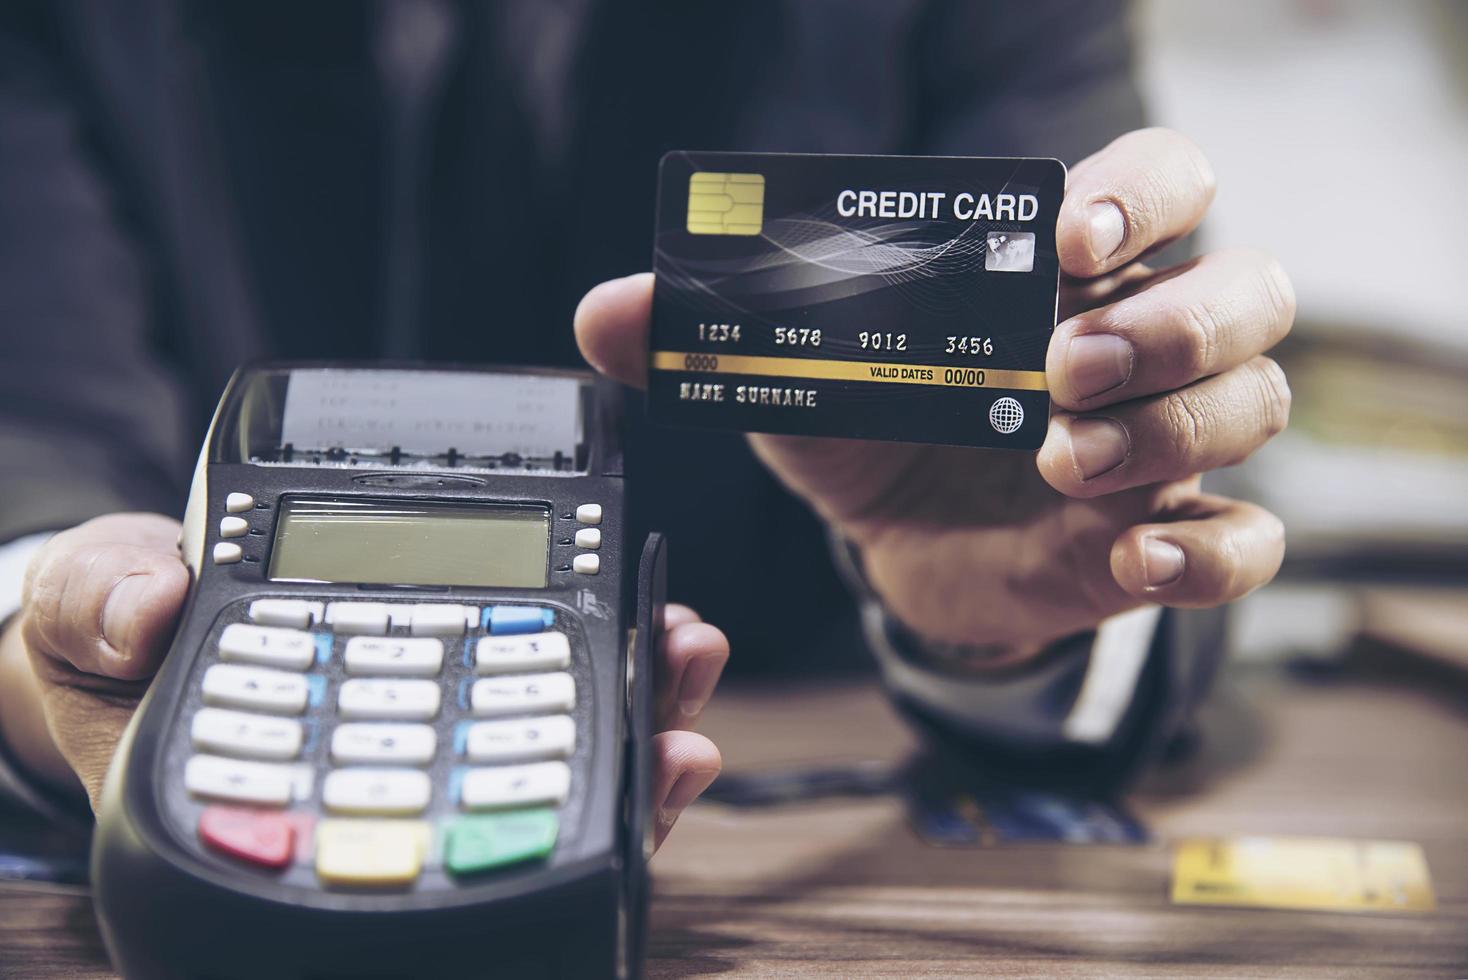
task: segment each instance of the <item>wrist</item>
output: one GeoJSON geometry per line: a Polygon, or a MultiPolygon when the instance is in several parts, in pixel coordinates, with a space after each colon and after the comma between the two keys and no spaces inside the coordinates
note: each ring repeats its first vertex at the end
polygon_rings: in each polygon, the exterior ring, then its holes
{"type": "Polygon", "coordinates": [[[47,724],[43,705],[41,684],[31,664],[22,636],[22,614],[16,614],[0,625],[0,749],[24,774],[46,790],[71,796],[80,793],[80,782],[57,746],[47,724]]]}
{"type": "Polygon", "coordinates": [[[886,643],[906,660],[931,671],[957,677],[998,674],[1025,668],[1037,661],[1063,637],[1031,638],[989,636],[966,636],[957,640],[937,624],[916,625],[907,618],[897,603],[893,603],[868,573],[862,543],[834,531],[832,539],[839,570],[863,604],[879,616],[886,643]]]}
{"type": "MultiPolygon", "coordinates": [[[[883,604],[884,626],[893,649],[910,662],[935,672],[957,677],[968,676],[973,677],[1003,674],[1030,667],[1057,645],[1052,642],[992,642],[958,643],[936,639],[908,625],[883,604]]],[[[875,599],[880,603],[882,598],[876,594],[875,599]]]]}

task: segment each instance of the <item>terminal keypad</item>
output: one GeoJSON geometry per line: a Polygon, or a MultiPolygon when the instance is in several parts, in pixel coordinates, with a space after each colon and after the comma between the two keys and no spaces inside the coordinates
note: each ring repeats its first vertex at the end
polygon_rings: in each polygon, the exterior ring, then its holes
{"type": "Polygon", "coordinates": [[[578,736],[572,638],[556,610],[536,605],[342,601],[326,598],[261,598],[248,603],[242,621],[224,624],[198,675],[199,698],[186,719],[190,750],[181,775],[188,795],[202,804],[196,834],[209,851],[261,869],[313,868],[319,886],[334,889],[411,889],[430,864],[465,882],[487,871],[547,858],[556,849],[560,810],[571,795],[578,736]]]}

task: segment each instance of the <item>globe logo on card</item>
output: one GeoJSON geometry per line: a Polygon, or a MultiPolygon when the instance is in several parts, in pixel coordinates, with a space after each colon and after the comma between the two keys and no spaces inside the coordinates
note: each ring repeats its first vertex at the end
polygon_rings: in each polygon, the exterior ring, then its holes
{"type": "Polygon", "coordinates": [[[994,429],[1002,434],[1008,435],[1018,430],[1023,423],[1024,413],[1022,405],[1014,398],[1006,396],[998,399],[992,404],[989,410],[989,420],[994,429]]]}

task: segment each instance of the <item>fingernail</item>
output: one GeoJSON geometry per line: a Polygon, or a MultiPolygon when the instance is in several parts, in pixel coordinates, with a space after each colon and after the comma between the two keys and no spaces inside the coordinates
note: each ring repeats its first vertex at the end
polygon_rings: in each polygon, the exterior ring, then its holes
{"type": "Polygon", "coordinates": [[[679,777],[670,791],[662,807],[662,813],[675,816],[689,805],[710,786],[718,774],[717,770],[688,771],[679,777]]]}
{"type": "Polygon", "coordinates": [[[1121,246],[1125,238],[1125,220],[1119,208],[1109,201],[1093,203],[1088,210],[1090,249],[1094,261],[1100,262],[1112,256],[1121,246]]]}
{"type": "Polygon", "coordinates": [[[1168,585],[1176,581],[1182,576],[1185,562],[1184,552],[1175,544],[1156,537],[1148,537],[1144,541],[1142,550],[1144,578],[1149,588],[1156,588],[1168,585]]]}
{"type": "Polygon", "coordinates": [[[1066,360],[1067,380],[1076,399],[1087,399],[1119,386],[1129,379],[1133,368],[1135,353],[1131,344],[1119,336],[1108,334],[1085,334],[1073,338],[1068,346],[1066,360]]]}
{"type": "Polygon", "coordinates": [[[722,670],[722,665],[719,658],[707,656],[693,658],[687,665],[679,687],[678,698],[679,711],[687,718],[699,714],[712,696],[722,670]]]}
{"type": "Polygon", "coordinates": [[[135,614],[138,606],[142,603],[151,587],[151,574],[139,573],[126,576],[113,587],[105,603],[101,623],[103,638],[117,653],[125,653],[136,619],[135,614]]]}
{"type": "Polygon", "coordinates": [[[1073,461],[1078,478],[1084,482],[1102,475],[1117,467],[1126,459],[1129,449],[1129,440],[1125,429],[1117,422],[1104,418],[1082,418],[1071,421],[1070,430],[1073,461]]]}

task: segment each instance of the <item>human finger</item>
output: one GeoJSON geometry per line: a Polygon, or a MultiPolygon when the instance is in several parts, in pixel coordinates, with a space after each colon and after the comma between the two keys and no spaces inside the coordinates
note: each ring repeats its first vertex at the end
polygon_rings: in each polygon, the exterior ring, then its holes
{"type": "Polygon", "coordinates": [[[1057,224],[1057,248],[1064,273],[1088,279],[1114,270],[1157,246],[1191,232],[1198,225],[1215,195],[1216,182],[1213,170],[1199,147],[1184,135],[1168,129],[1150,128],[1125,134],[1071,169],[1057,224]]]}
{"type": "Polygon", "coordinates": [[[1202,496],[1180,519],[1136,525],[1119,535],[1111,550],[1112,573],[1120,586],[1138,599],[1181,607],[1209,607],[1235,600],[1272,580],[1281,565],[1286,545],[1283,524],[1270,512],[1254,504],[1215,496],[1202,496]]]}
{"type": "Polygon", "coordinates": [[[1182,270],[1113,303],[1074,316],[1057,327],[1047,358],[1047,379],[1055,405],[1068,410],[1081,411],[1179,388],[1239,365],[1272,348],[1288,333],[1295,315],[1295,294],[1287,276],[1271,255],[1253,249],[1231,249],[1206,255],[1182,270]]]}
{"type": "Polygon", "coordinates": [[[1083,415],[1059,412],[1052,417],[1049,431],[1037,459],[1040,472],[1050,485],[1067,496],[1089,498],[1143,485],[1167,482],[1240,462],[1287,426],[1291,397],[1285,374],[1273,360],[1261,356],[1225,373],[1163,395],[1128,402],[1083,415]]]}

